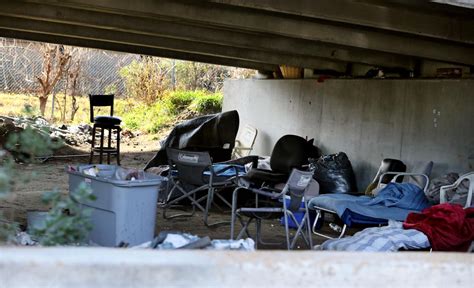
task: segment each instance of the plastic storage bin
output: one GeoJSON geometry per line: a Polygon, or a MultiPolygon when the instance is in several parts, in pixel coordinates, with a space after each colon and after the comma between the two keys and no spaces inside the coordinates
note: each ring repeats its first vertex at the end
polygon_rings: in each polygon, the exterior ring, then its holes
{"type": "Polygon", "coordinates": [[[159,188],[162,181],[163,177],[154,174],[144,173],[144,179],[127,181],[125,180],[116,180],[115,175],[118,166],[112,165],[84,165],[78,167],[77,171],[68,171],[69,177],[69,191],[75,191],[81,183],[85,183],[90,187],[97,199],[93,201],[82,203],[87,207],[93,208],[91,219],[93,227],[88,239],[94,243],[103,246],[115,246],[122,242],[128,243],[130,245],[137,245],[153,239],[156,219],[156,211],[159,188]],[[98,173],[96,177],[84,174],[83,171],[93,167],[98,167],[98,173]]]}

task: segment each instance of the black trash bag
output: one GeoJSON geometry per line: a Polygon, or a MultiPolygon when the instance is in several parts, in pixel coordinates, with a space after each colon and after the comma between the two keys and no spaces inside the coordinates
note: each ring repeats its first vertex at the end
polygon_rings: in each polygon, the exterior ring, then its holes
{"type": "Polygon", "coordinates": [[[311,163],[311,164],[315,170],[313,178],[320,184],[320,194],[335,193],[357,193],[357,188],[356,181],[352,166],[347,156],[344,152],[340,152],[335,154],[321,156],[316,162],[311,163]]]}

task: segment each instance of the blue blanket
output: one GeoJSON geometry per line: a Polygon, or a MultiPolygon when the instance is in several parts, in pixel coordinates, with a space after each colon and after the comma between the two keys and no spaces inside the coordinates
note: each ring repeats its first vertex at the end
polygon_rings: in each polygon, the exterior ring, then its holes
{"type": "Polygon", "coordinates": [[[349,226],[353,224],[384,224],[389,220],[404,221],[410,212],[419,212],[424,209],[429,207],[430,205],[423,192],[420,188],[415,185],[408,183],[390,183],[378,193],[377,197],[362,196],[358,196],[346,194],[326,194],[313,198],[309,203],[309,208],[321,207],[337,213],[340,218],[349,226]]]}
{"type": "Polygon", "coordinates": [[[411,183],[389,183],[381,190],[377,196],[366,205],[377,205],[379,204],[388,207],[396,207],[405,209],[416,210],[420,211],[431,206],[424,193],[420,187],[411,183]]]}
{"type": "MultiPolygon", "coordinates": [[[[245,170],[245,166],[241,165],[229,164],[223,164],[217,163],[212,165],[213,169],[217,176],[222,177],[229,177],[236,176],[236,171],[238,175],[239,176],[245,175],[246,171],[245,170]]],[[[210,171],[208,170],[204,171],[204,175],[208,176],[210,175],[210,171]]]]}

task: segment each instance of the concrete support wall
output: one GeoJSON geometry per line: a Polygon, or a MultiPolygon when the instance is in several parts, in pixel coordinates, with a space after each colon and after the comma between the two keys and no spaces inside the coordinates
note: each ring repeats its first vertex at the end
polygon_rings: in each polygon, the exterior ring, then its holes
{"type": "Polygon", "coordinates": [[[200,250],[174,251],[140,250],[100,248],[0,248],[0,287],[128,287],[328,287],[472,287],[473,273],[472,265],[474,258],[471,253],[433,253],[421,252],[399,253],[365,253],[300,251],[296,252],[268,251],[249,252],[229,251],[204,251],[200,250]]]}
{"type": "Polygon", "coordinates": [[[327,80],[321,83],[314,80],[233,80],[225,82],[223,110],[239,110],[241,127],[249,123],[259,129],[254,152],[259,155],[269,155],[276,141],[285,134],[294,134],[315,139],[315,143],[327,154],[342,151],[346,152],[351,160],[357,177],[359,189],[364,189],[374,176],[383,158],[397,158],[403,160],[409,169],[424,161],[432,160],[435,164],[432,177],[452,171],[460,173],[474,170],[474,80],[327,80]]]}

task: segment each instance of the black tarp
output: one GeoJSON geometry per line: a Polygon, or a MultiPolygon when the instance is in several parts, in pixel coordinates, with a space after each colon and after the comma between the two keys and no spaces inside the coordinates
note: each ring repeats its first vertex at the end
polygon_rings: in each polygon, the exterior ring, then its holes
{"type": "Polygon", "coordinates": [[[162,147],[157,153],[147,164],[144,169],[168,164],[168,160],[166,154],[167,147],[193,151],[208,151],[214,162],[220,162],[230,160],[239,126],[239,116],[237,111],[234,110],[225,112],[197,117],[186,121],[175,126],[163,143],[162,147]]]}

